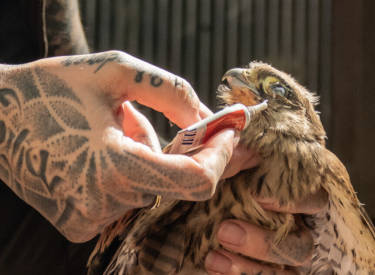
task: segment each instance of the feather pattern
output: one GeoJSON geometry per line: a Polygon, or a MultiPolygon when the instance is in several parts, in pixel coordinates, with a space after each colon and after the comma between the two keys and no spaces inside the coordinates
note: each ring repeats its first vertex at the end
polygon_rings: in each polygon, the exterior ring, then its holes
{"type": "Polygon", "coordinates": [[[288,75],[264,63],[254,62],[246,69],[228,71],[224,77],[225,83],[219,87],[220,98],[228,105],[240,102],[246,105],[252,105],[267,99],[269,108],[255,117],[247,128],[242,132],[241,142],[258,153],[262,160],[257,167],[241,172],[235,176],[220,183],[212,199],[202,202],[177,201],[165,199],[158,209],[141,209],[127,215],[124,219],[117,222],[103,233],[89,264],[91,274],[95,274],[95,266],[102,265],[106,266],[105,274],[205,274],[203,267],[204,259],[209,250],[218,248],[219,244],[215,238],[219,225],[224,219],[233,218],[244,220],[277,232],[275,243],[282,242],[286,235],[300,227],[299,219],[303,221],[311,231],[315,247],[312,264],[298,269],[300,274],[375,274],[375,240],[374,227],[356,196],[345,168],[335,155],[325,148],[325,133],[318,114],[314,109],[318,99],[288,75]],[[329,203],[325,210],[315,215],[294,215],[266,211],[254,200],[253,196],[277,198],[281,206],[305,199],[322,188],[329,194],[329,203]],[[103,256],[116,238],[121,244],[112,253],[111,259],[103,264],[103,256]],[[232,84],[239,83],[249,83],[253,90],[232,84]]]}

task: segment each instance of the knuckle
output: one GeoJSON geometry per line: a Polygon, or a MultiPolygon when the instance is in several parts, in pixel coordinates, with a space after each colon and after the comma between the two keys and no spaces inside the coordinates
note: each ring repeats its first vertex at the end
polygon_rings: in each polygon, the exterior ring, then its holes
{"type": "Polygon", "coordinates": [[[183,85],[185,88],[186,89],[190,91],[193,91],[194,90],[191,84],[186,79],[182,78],[182,80],[184,84],[183,85]]]}
{"type": "Polygon", "coordinates": [[[197,96],[191,84],[185,79],[181,77],[177,76],[176,79],[175,86],[178,90],[179,89],[185,94],[190,97],[197,97],[197,96]]]}
{"type": "Polygon", "coordinates": [[[116,60],[120,60],[124,59],[126,55],[123,51],[119,50],[109,50],[105,52],[107,55],[115,59],[116,60]]]}

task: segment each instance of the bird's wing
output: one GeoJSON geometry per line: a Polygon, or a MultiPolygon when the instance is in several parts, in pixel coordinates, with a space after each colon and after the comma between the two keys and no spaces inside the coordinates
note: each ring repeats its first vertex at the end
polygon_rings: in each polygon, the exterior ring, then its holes
{"type": "Polygon", "coordinates": [[[152,274],[174,274],[181,268],[184,256],[185,246],[185,226],[181,224],[175,225],[175,227],[173,224],[165,228],[160,229],[156,224],[151,232],[143,242],[142,244],[143,248],[140,253],[139,259],[142,269],[146,270],[152,274]]]}
{"type": "Polygon", "coordinates": [[[368,215],[366,211],[362,205],[361,204],[359,208],[360,210],[361,217],[365,224],[367,225],[370,232],[374,240],[375,240],[375,227],[371,219],[368,215]]]}
{"type": "Polygon", "coordinates": [[[87,264],[88,268],[88,275],[103,274],[104,270],[115,253],[120,246],[127,233],[132,227],[134,222],[135,222],[141,211],[141,209],[135,209],[127,212],[121,219],[106,227],[100,236],[98,241],[90,256],[87,264]]]}
{"type": "Polygon", "coordinates": [[[155,217],[153,209],[144,212],[138,217],[132,229],[128,234],[114,255],[109,265],[104,274],[116,274],[129,275],[138,274],[142,275],[161,274],[175,274],[182,266],[186,245],[185,232],[186,228],[185,224],[187,215],[191,207],[191,204],[180,204],[174,205],[170,211],[162,212],[167,214],[155,217]]]}
{"type": "Polygon", "coordinates": [[[349,176],[344,166],[332,152],[326,150],[325,154],[321,156],[326,158],[327,167],[324,171],[324,177],[327,181],[322,184],[330,195],[330,202],[325,213],[317,214],[321,221],[316,229],[316,234],[320,239],[319,243],[321,248],[322,255],[326,253],[331,265],[339,274],[348,274],[349,270],[352,274],[363,274],[364,270],[372,270],[375,265],[375,231],[374,226],[358,199],[353,187],[350,182],[349,176]]]}

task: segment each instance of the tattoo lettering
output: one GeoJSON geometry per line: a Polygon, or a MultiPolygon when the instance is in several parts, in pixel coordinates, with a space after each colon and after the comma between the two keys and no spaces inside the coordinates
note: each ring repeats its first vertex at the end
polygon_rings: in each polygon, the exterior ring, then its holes
{"type": "Polygon", "coordinates": [[[134,81],[137,83],[139,83],[143,81],[143,76],[145,72],[143,71],[137,71],[134,81]]]}
{"type": "Polygon", "coordinates": [[[174,86],[179,89],[181,89],[185,88],[186,91],[188,96],[192,99],[197,97],[197,96],[194,91],[192,87],[185,81],[181,78],[179,77],[175,77],[174,86]]]}
{"type": "Polygon", "coordinates": [[[66,58],[62,61],[62,65],[66,66],[67,67],[74,65],[82,65],[82,64],[91,66],[94,65],[98,65],[94,72],[95,73],[102,69],[104,65],[110,62],[122,62],[121,54],[117,52],[113,51],[115,52],[107,52],[94,54],[78,56],[71,56],[66,58]]]}
{"type": "MultiPolygon", "coordinates": [[[[158,87],[162,85],[163,81],[163,79],[157,75],[153,74],[151,74],[149,75],[150,79],[150,82],[151,86],[156,87],[158,87]]],[[[143,80],[144,74],[145,76],[145,71],[137,71],[134,80],[137,83],[141,83],[143,80]]]]}
{"type": "Polygon", "coordinates": [[[164,80],[159,77],[160,76],[155,75],[151,75],[151,77],[150,84],[154,87],[158,87],[162,85],[163,81],[164,80]]]}
{"type": "Polygon", "coordinates": [[[177,77],[175,77],[175,80],[174,85],[176,88],[181,87],[183,87],[182,79],[177,77]]]}

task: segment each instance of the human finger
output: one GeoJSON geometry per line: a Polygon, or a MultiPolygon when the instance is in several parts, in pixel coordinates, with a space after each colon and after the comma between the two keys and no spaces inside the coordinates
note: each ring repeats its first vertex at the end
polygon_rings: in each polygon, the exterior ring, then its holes
{"type": "Polygon", "coordinates": [[[235,148],[231,159],[224,172],[222,176],[223,179],[231,177],[235,175],[240,171],[254,167],[260,162],[260,158],[258,154],[257,154],[253,151],[249,149],[244,145],[240,143],[235,147],[235,148]]]}
{"type": "Polygon", "coordinates": [[[56,60],[60,60],[62,65],[61,69],[61,73],[68,74],[70,78],[77,78],[77,82],[84,84],[85,88],[91,85],[91,89],[85,89],[91,93],[98,93],[98,96],[116,112],[125,100],[136,101],[141,104],[163,113],[166,117],[181,128],[184,128],[200,120],[200,102],[198,97],[194,90],[186,80],[167,71],[121,51],[107,51],[99,53],[83,55],[62,57],[56,58],[49,63],[55,63],[56,60]],[[63,70],[66,67],[70,67],[68,72],[63,70]]]}
{"type": "Polygon", "coordinates": [[[212,171],[215,171],[215,175],[219,177],[214,180],[217,182],[224,172],[224,171],[232,156],[234,147],[236,140],[236,131],[233,129],[224,129],[217,134],[213,137],[208,140],[197,153],[191,155],[191,157],[212,171]]]}
{"type": "Polygon", "coordinates": [[[146,117],[134,108],[130,102],[126,101],[122,106],[121,110],[122,116],[121,115],[122,123],[122,127],[125,135],[131,138],[135,141],[142,143],[148,146],[157,152],[161,152],[161,147],[156,133],[153,128],[151,124],[146,117]]]}
{"type": "Polygon", "coordinates": [[[216,251],[211,251],[207,256],[205,262],[205,267],[208,274],[213,275],[217,275],[221,274],[228,275],[248,275],[252,274],[273,275],[287,275],[296,274],[294,271],[273,267],[250,260],[240,256],[221,249],[222,250],[216,251]]]}
{"type": "Polygon", "coordinates": [[[213,113],[205,104],[201,102],[200,104],[199,113],[199,114],[202,119],[207,117],[213,114],[213,113]]]}
{"type": "Polygon", "coordinates": [[[106,147],[106,151],[113,163],[118,178],[123,180],[119,184],[125,186],[129,189],[142,193],[167,196],[176,199],[180,199],[197,201],[209,199],[213,194],[220,177],[232,154],[233,148],[234,130],[223,130],[210,139],[201,149],[190,157],[178,154],[164,154],[152,151],[149,147],[137,142],[123,135],[122,131],[113,127],[109,127],[105,132],[103,139],[106,147]]]}
{"type": "Polygon", "coordinates": [[[120,86],[113,90],[113,95],[120,99],[127,99],[131,101],[135,100],[141,104],[163,113],[166,117],[181,128],[184,128],[200,120],[200,107],[201,103],[197,95],[191,85],[184,79],[167,71],[125,53],[120,52],[121,75],[119,84],[120,86]]]}
{"type": "Polygon", "coordinates": [[[283,240],[278,243],[274,242],[275,236],[275,232],[261,228],[255,225],[238,220],[227,220],[221,224],[217,234],[217,238],[224,248],[253,258],[267,262],[292,266],[299,266],[304,264],[311,257],[313,250],[313,241],[312,237],[308,231],[303,229],[289,233],[283,240]]]}
{"type": "Polygon", "coordinates": [[[325,190],[321,188],[316,193],[310,194],[306,197],[292,201],[285,205],[280,205],[278,200],[274,198],[268,198],[254,197],[255,200],[265,209],[278,212],[293,213],[315,214],[320,212],[327,206],[328,202],[328,194],[325,190]]]}

